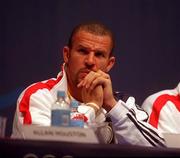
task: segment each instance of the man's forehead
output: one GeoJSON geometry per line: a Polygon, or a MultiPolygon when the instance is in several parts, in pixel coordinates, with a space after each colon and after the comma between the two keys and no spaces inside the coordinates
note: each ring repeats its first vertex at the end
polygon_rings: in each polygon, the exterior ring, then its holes
{"type": "Polygon", "coordinates": [[[104,47],[107,47],[111,46],[112,43],[110,42],[112,42],[110,37],[106,35],[103,36],[94,34],[87,32],[82,31],[78,33],[73,37],[73,44],[75,41],[77,45],[78,42],[79,45],[83,45],[83,46],[87,44],[87,45],[94,44],[104,47]]]}

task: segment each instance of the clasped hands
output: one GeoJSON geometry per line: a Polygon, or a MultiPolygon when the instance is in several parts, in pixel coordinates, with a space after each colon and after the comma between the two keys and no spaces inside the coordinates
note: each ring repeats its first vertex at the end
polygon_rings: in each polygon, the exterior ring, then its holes
{"type": "Polygon", "coordinates": [[[110,111],[117,101],[115,99],[113,95],[111,79],[109,75],[109,74],[106,73],[100,70],[99,70],[95,72],[94,71],[90,71],[86,76],[77,86],[78,88],[82,88],[82,99],[84,103],[92,103],[91,105],[98,105],[96,106],[92,106],[96,112],[102,107],[108,111],[110,111]]]}

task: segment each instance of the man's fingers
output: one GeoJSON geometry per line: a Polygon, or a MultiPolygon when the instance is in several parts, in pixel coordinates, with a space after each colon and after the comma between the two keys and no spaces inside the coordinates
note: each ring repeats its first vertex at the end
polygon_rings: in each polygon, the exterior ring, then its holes
{"type": "Polygon", "coordinates": [[[108,80],[107,78],[99,77],[94,80],[93,81],[90,86],[91,91],[92,90],[98,85],[102,85],[104,88],[105,84],[109,81],[108,80]]]}
{"type": "Polygon", "coordinates": [[[99,70],[96,72],[92,71],[88,74],[86,76],[77,86],[78,88],[81,87],[85,87],[87,89],[91,87],[92,90],[95,86],[96,88],[96,85],[101,84],[105,85],[104,84],[104,81],[105,83],[107,79],[111,79],[110,78],[109,74],[107,74],[100,70],[99,70]]]}
{"type": "Polygon", "coordinates": [[[84,78],[82,86],[86,86],[84,87],[88,89],[91,85],[94,80],[100,76],[102,75],[100,74],[92,71],[84,78]]]}
{"type": "Polygon", "coordinates": [[[108,79],[110,79],[110,78],[109,74],[106,73],[100,70],[98,70],[97,73],[100,74],[101,77],[108,79]]]}

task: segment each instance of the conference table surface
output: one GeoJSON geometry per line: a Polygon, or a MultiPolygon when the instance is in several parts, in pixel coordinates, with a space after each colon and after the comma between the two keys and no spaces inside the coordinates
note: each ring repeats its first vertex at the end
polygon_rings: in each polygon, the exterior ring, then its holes
{"type": "Polygon", "coordinates": [[[112,144],[98,144],[82,143],[60,142],[62,141],[32,140],[14,139],[6,138],[0,138],[0,157],[7,157],[30,158],[53,158],[66,157],[70,158],[77,157],[174,157],[180,157],[180,148],[168,148],[150,147],[138,146],[134,145],[112,144]]]}

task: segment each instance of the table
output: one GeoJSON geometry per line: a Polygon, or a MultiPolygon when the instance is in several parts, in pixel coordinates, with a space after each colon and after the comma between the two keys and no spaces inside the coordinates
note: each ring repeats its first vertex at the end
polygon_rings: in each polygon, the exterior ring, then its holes
{"type": "Polygon", "coordinates": [[[174,157],[180,157],[180,148],[162,148],[148,147],[138,146],[114,144],[96,144],[80,143],[60,142],[58,141],[30,140],[14,139],[6,138],[1,138],[0,141],[0,157],[4,158],[8,157],[29,158],[57,158],[64,157],[62,158],[89,157],[104,157],[102,158],[109,157],[174,157]]]}

